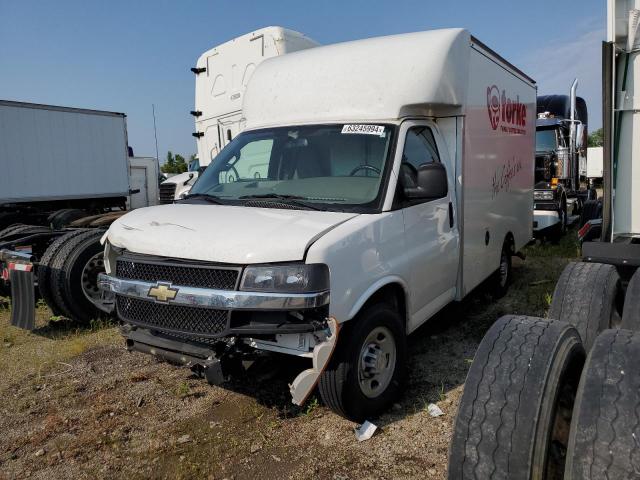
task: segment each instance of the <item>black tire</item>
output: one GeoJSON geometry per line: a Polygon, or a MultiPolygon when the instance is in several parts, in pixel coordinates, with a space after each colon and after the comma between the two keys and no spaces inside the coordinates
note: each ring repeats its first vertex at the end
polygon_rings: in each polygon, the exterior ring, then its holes
{"type": "Polygon", "coordinates": [[[491,296],[495,299],[502,298],[507,292],[512,280],[512,258],[513,250],[509,241],[505,240],[502,248],[499,267],[490,278],[490,290],[491,296]]]}
{"type": "Polygon", "coordinates": [[[549,318],[568,322],[576,327],[581,337],[587,353],[599,333],[606,329],[620,326],[619,303],[621,296],[621,285],[620,278],[614,266],[605,264],[581,262],[571,262],[566,266],[557,282],[549,312],[549,318]]]}
{"type": "Polygon", "coordinates": [[[0,230],[3,230],[13,225],[18,223],[25,219],[19,215],[15,213],[9,212],[0,212],[0,230]]]}
{"type": "Polygon", "coordinates": [[[625,297],[622,317],[621,328],[633,331],[640,331],[640,269],[637,269],[630,281],[627,287],[625,297]]]}
{"type": "Polygon", "coordinates": [[[85,296],[82,286],[82,270],[88,259],[102,250],[99,240],[105,231],[96,229],[84,232],[67,240],[53,257],[50,263],[51,272],[50,281],[50,287],[55,302],[64,316],[75,321],[80,324],[88,325],[91,320],[101,317],[101,312],[85,296]]]}
{"type": "Polygon", "coordinates": [[[640,470],[640,382],[640,375],[637,367],[640,362],[640,334],[625,330],[606,330],[596,340],[584,367],[575,405],[566,464],[565,478],[574,480],[585,479],[619,479],[638,478],[640,470]]]}
{"type": "Polygon", "coordinates": [[[39,263],[36,272],[38,287],[40,296],[50,308],[55,316],[63,315],[62,307],[57,304],[52,288],[51,278],[52,274],[51,262],[56,254],[69,239],[87,232],[87,230],[73,230],[57,238],[48,246],[39,263]]]}
{"type": "Polygon", "coordinates": [[[51,228],[57,230],[69,225],[71,222],[84,217],[88,215],[85,211],[78,209],[63,209],[50,216],[49,220],[51,228]]]}
{"type": "Polygon", "coordinates": [[[385,303],[378,303],[368,307],[355,318],[343,326],[338,339],[338,344],[329,364],[320,377],[318,387],[323,402],[336,413],[348,419],[359,422],[379,416],[397,399],[404,386],[406,375],[406,358],[407,354],[406,339],[403,320],[395,308],[385,303]],[[391,377],[387,386],[372,398],[365,394],[359,380],[361,357],[367,336],[380,327],[387,329],[395,343],[396,358],[391,377]]]}
{"type": "Polygon", "coordinates": [[[567,198],[563,197],[561,203],[561,207],[559,212],[560,220],[558,224],[551,228],[551,231],[549,237],[550,241],[555,244],[559,243],[567,231],[568,219],[567,204],[566,199],[567,198]]]}
{"type": "Polygon", "coordinates": [[[27,226],[24,224],[14,224],[0,231],[0,241],[9,236],[13,233],[12,232],[25,226],[27,226]]]}
{"type": "Polygon", "coordinates": [[[582,209],[579,228],[581,228],[589,221],[598,218],[600,214],[600,202],[596,199],[590,200],[585,201],[582,209]]]}
{"type": "Polygon", "coordinates": [[[562,478],[571,412],[585,355],[577,330],[567,323],[532,317],[507,315],[499,319],[486,334],[479,346],[467,377],[454,428],[449,457],[448,479],[546,479],[562,478]]]}

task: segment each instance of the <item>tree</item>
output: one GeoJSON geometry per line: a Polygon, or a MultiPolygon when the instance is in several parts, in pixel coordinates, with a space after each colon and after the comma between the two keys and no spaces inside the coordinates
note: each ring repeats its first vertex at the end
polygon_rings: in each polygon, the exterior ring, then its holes
{"type": "Polygon", "coordinates": [[[167,156],[165,163],[161,166],[161,171],[164,173],[177,173],[176,170],[176,165],[174,157],[171,151],[168,151],[167,156]]]}
{"type": "Polygon", "coordinates": [[[601,128],[599,129],[594,131],[589,135],[588,140],[588,147],[599,147],[603,146],[604,142],[603,133],[603,129],[601,128]]]}
{"type": "Polygon", "coordinates": [[[188,167],[186,162],[183,156],[176,154],[175,157],[175,170],[177,170],[173,173],[182,173],[187,171],[188,167]]]}

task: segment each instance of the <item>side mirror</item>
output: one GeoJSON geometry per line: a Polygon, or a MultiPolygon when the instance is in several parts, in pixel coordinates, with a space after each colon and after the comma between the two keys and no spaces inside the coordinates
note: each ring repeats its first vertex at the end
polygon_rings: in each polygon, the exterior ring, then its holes
{"type": "Polygon", "coordinates": [[[448,192],[448,181],[445,167],[440,163],[431,163],[420,166],[417,170],[415,181],[415,185],[404,185],[404,196],[409,199],[436,199],[445,197],[448,192]]]}

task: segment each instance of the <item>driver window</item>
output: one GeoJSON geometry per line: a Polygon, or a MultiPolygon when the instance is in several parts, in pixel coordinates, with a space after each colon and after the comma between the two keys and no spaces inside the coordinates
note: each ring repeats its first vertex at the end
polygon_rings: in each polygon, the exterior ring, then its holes
{"type": "Polygon", "coordinates": [[[427,127],[412,127],[407,131],[403,155],[403,163],[408,163],[417,170],[422,165],[439,161],[438,153],[435,140],[432,131],[427,127]]]}

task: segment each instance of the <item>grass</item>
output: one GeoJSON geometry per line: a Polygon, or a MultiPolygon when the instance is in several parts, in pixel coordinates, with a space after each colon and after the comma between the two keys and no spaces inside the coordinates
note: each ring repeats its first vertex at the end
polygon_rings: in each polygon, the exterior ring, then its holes
{"type": "Polygon", "coordinates": [[[93,347],[117,342],[121,339],[110,321],[98,320],[83,328],[66,321],[52,321],[50,311],[45,307],[40,305],[36,310],[36,329],[33,333],[10,326],[10,308],[2,306],[0,301],[0,363],[3,367],[3,374],[0,378],[0,396],[3,396],[28,381],[39,382],[48,377],[57,375],[69,368],[65,363],[93,347]]]}

